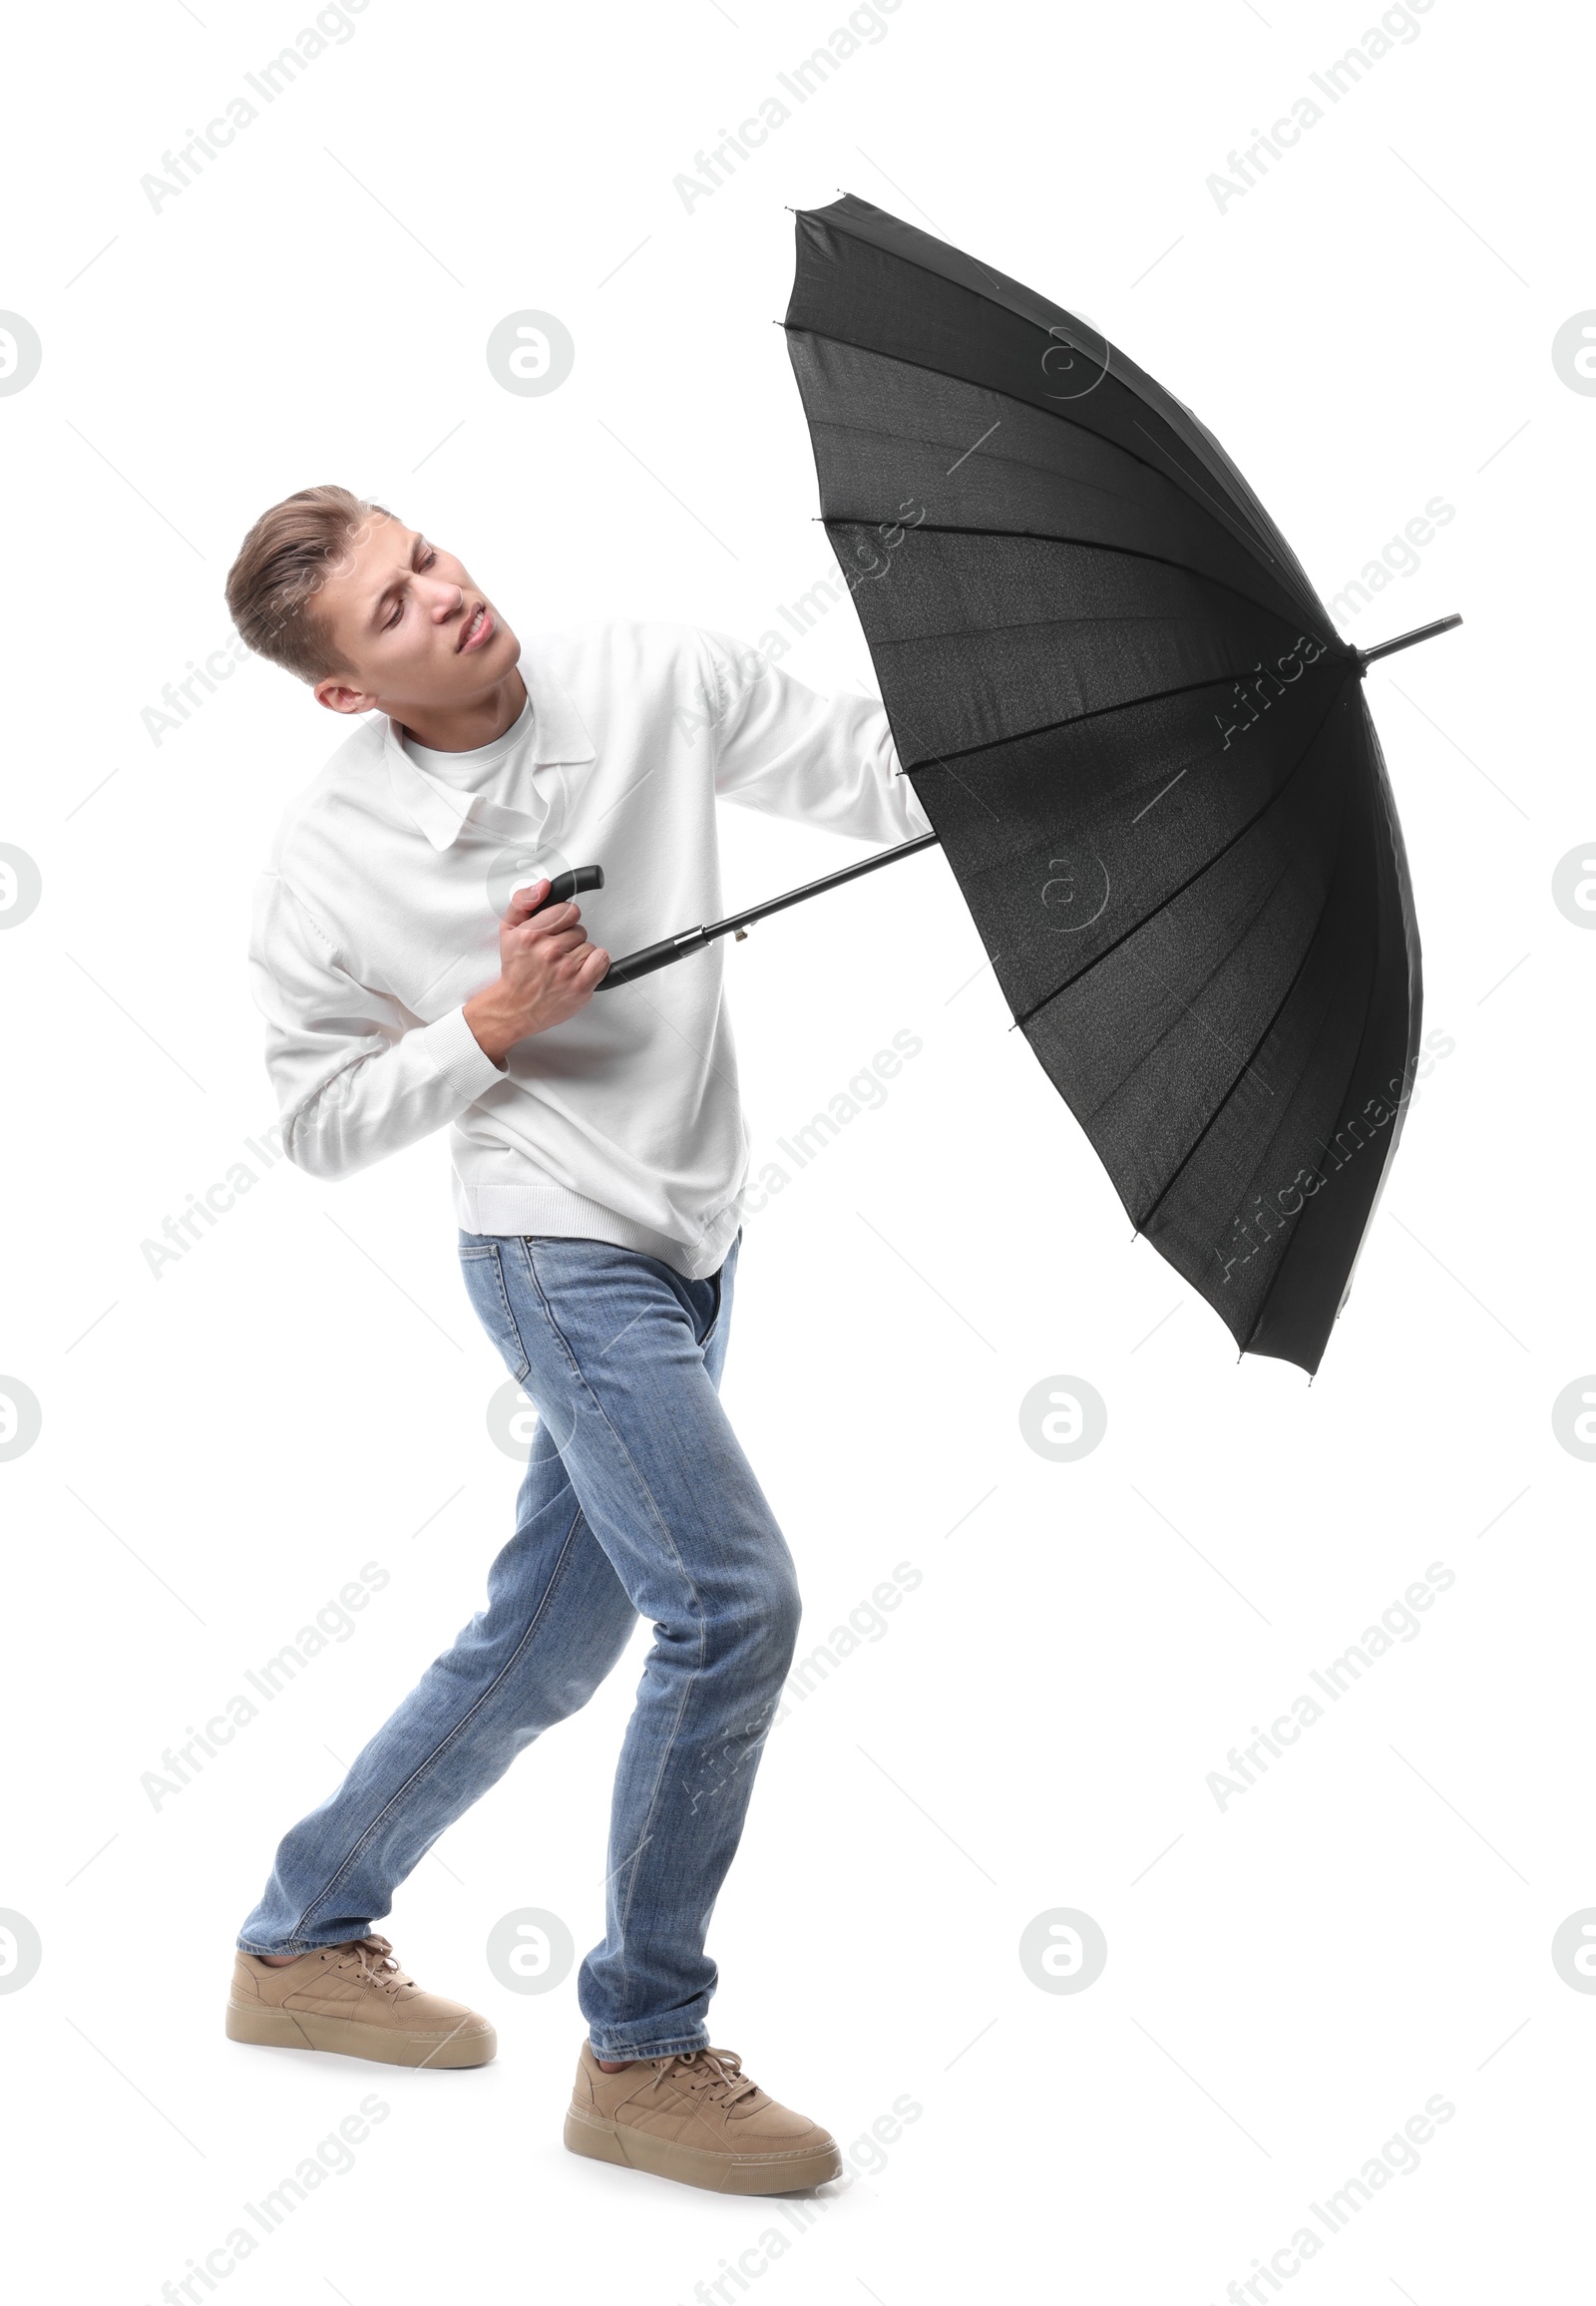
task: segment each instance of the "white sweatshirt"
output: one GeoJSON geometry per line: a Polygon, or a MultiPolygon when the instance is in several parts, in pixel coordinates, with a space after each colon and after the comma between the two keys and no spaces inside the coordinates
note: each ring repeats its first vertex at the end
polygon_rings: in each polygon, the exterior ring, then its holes
{"type": "Polygon", "coordinates": [[[249,955],[252,991],[269,1024],[266,1054],[291,1159],[318,1178],[340,1178],[450,1123],[456,1221],[470,1232],[590,1236],[648,1253],[693,1279],[716,1271],[737,1231],[748,1153],[718,943],[634,983],[598,993],[571,1019],[515,1045],[502,1072],[474,1040],[462,1004],[497,976],[499,920],[513,887],[572,865],[601,864],[606,886],[579,900],[588,934],[614,957],[723,915],[714,804],[717,795],[885,845],[931,829],[894,751],[884,706],[861,696],[821,697],[727,634],[681,623],[636,621],[596,624],[532,638],[520,659],[529,701],[518,722],[492,745],[453,755],[423,750],[384,714],[367,717],[286,810],[255,898],[249,955]]]}

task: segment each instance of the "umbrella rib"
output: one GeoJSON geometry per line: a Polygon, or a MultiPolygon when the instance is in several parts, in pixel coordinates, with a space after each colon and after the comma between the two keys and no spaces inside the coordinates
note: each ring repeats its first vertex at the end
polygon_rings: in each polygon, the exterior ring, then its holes
{"type": "MultiPolygon", "coordinates": [[[[974,380],[934,366],[930,362],[915,360],[900,354],[883,352],[873,346],[861,344],[854,338],[838,336],[830,331],[809,327],[800,327],[786,320],[779,323],[787,333],[807,336],[840,344],[851,350],[864,352],[874,358],[894,361],[903,366],[912,367],[955,384],[971,386],[974,380]]],[[[1250,526],[1221,505],[1220,510],[1226,516],[1221,524],[1225,532],[1278,567],[1280,563],[1268,546],[1261,543],[1250,526]]],[[[1171,476],[1143,455],[1124,443],[1080,425],[1076,429],[1090,434],[1093,439],[1101,440],[1159,479],[1169,483],[1171,476]]],[[[1070,422],[1061,411],[1040,411],[1036,404],[998,388],[976,385],[975,389],[991,391],[1020,407],[1036,410],[1040,414],[1052,414],[1061,424],[1070,422]]],[[[1133,394],[1137,404],[1166,424],[1167,420],[1138,394],[1133,394]]],[[[1214,514],[1194,498],[1187,499],[1196,509],[1214,519],[1214,514]]],[[[1149,433],[1145,436],[1158,446],[1154,436],[1149,433]]],[[[1176,463],[1182,478],[1189,478],[1176,463]]]]}
{"type": "MultiPolygon", "coordinates": [[[[988,463],[1008,467],[1018,474],[1037,476],[1106,498],[1115,504],[1143,509],[1133,495],[1073,470],[1061,471],[1024,454],[988,450],[988,463]]],[[[885,441],[900,447],[908,436],[906,427],[871,427],[852,417],[845,421],[836,417],[810,418],[810,434],[837,433],[855,443],[885,441]]],[[[1193,507],[1166,473],[1158,470],[1124,444],[1077,426],[1074,431],[1081,437],[1123,458],[1176,496],[1188,509],[1201,511],[1202,507],[1193,507]]],[[[1009,411],[1018,410],[1029,416],[1044,418],[1047,414],[998,387],[975,385],[937,370],[926,369],[921,372],[936,375],[951,384],[966,384],[968,389],[985,394],[991,400],[1002,402],[1009,411]]],[[[914,436],[918,447],[941,450],[953,444],[927,438],[922,422],[914,436]]],[[[965,455],[970,456],[1006,420],[1000,419],[965,455]]],[[[943,475],[950,478],[962,458],[943,475]]],[[[896,356],[870,354],[871,358],[892,358],[896,356]]],[[[846,345],[845,339],[833,340],[846,345]]]]}
{"type": "MultiPolygon", "coordinates": [[[[992,739],[929,756],[923,761],[903,763],[908,770],[945,764],[952,759],[964,759],[981,752],[992,751],[1062,728],[1070,728],[1109,714],[1134,710],[1142,704],[1167,700],[1243,679],[1257,667],[1249,666],[1240,671],[1227,671],[1203,680],[1184,683],[1164,690],[1147,692],[992,739]]],[[[1346,650],[1347,663],[1355,662],[1355,651],[1346,650]]]]}
{"type": "MultiPolygon", "coordinates": [[[[844,217],[828,216],[827,221],[838,234],[944,284],[980,299],[983,291],[898,246],[885,245],[863,233],[850,230],[844,217]]],[[[1081,317],[1051,305],[1049,300],[963,250],[953,249],[950,243],[933,242],[962,257],[983,272],[989,281],[1019,293],[1031,303],[1048,308],[1082,334],[1097,338],[1107,346],[1109,342],[1099,329],[1082,326],[1081,317]]],[[[995,305],[1033,326],[1042,326],[1033,313],[1024,312],[1007,296],[996,292],[989,298],[995,305]]],[[[823,210],[794,212],[823,215],[823,210]]],[[[787,327],[794,325],[784,320],[780,325],[787,327]]]]}
{"type": "MultiPolygon", "coordinates": [[[[921,522],[913,524],[914,534],[937,534],[1034,541],[1115,555],[1149,565],[1165,567],[1190,576],[1198,581],[1228,593],[1284,623],[1290,622],[1273,607],[1233,584],[1193,565],[1134,547],[1114,545],[1097,540],[1040,532],[972,525],[921,522]]],[[[829,532],[833,525],[865,528],[887,526],[855,515],[822,515],[829,532]]],[[[1331,638],[1340,638],[1326,626],[1331,638]]]]}
{"type": "MultiPolygon", "coordinates": [[[[1060,471],[1041,463],[1022,453],[1010,454],[1000,451],[988,451],[988,462],[1010,467],[1017,473],[1043,477],[1049,481],[1066,483],[1070,488],[1083,490],[1108,499],[1117,505],[1128,505],[1144,511],[1137,499],[1127,493],[1074,471],[1060,471]]],[[[813,436],[828,433],[840,434],[854,443],[884,441],[900,447],[908,436],[907,427],[883,426],[879,428],[864,424],[858,418],[818,417],[810,416],[810,431],[813,436]]],[[[1076,431],[1084,438],[1125,459],[1165,488],[1171,490],[1187,509],[1202,512],[1204,508],[1194,505],[1184,492],[1176,488],[1169,474],[1158,469],[1125,444],[1104,435],[1076,426],[1076,431]]],[[[990,401],[1001,401],[1009,410],[1018,410],[1029,416],[1044,417],[1048,414],[999,387],[978,385],[943,371],[922,367],[922,373],[932,374],[951,384],[964,385],[971,391],[983,393],[990,401]]],[[[922,417],[914,436],[917,445],[928,450],[935,449],[941,450],[953,444],[934,440],[927,437],[922,417]]],[[[1321,606],[1304,572],[1294,564],[1287,574],[1297,576],[1317,607],[1321,606]]],[[[1001,419],[964,455],[973,455],[1001,423],[1001,419]]],[[[1268,556],[1274,573],[1288,567],[1271,552],[1268,556]]],[[[956,533],[978,533],[1008,534],[1000,531],[981,532],[973,530],[961,531],[959,524],[946,524],[956,533]]],[[[1284,592],[1294,593],[1295,587],[1277,575],[1276,579],[1284,592]]],[[[848,339],[830,339],[852,350],[867,349],[852,345],[848,339]]],[[[870,352],[867,357],[892,360],[898,356],[870,352]]],[[[1267,522],[1268,516],[1261,504],[1258,509],[1261,518],[1267,522]]],[[[943,477],[950,477],[962,458],[943,477]]],[[[924,523],[914,523],[916,529],[932,525],[924,523]]],[[[1258,573],[1268,575],[1273,572],[1260,568],[1258,573]]],[[[889,518],[895,522],[899,516],[895,514],[889,518]]],[[[1301,608],[1301,601],[1294,601],[1294,605],[1301,608]]],[[[904,365],[921,366],[907,361],[904,365]]],[[[1030,534],[1030,532],[1011,532],[1015,534],[1030,534]]],[[[822,515],[828,520],[836,516],[822,515]]],[[[1123,548],[1104,547],[1110,550],[1123,548]]]]}
{"type": "MultiPolygon", "coordinates": [[[[884,639],[874,645],[887,651],[959,638],[984,640],[1002,633],[1039,633],[1053,626],[1069,631],[1085,627],[1181,622],[1180,612],[1170,609],[1133,613],[1085,613],[1006,620],[980,627],[965,626],[934,631],[923,631],[898,639],[884,639]]],[[[1261,669],[1256,665],[1247,668],[1251,673],[1261,669]]]]}
{"type": "Polygon", "coordinates": [[[1068,712],[1055,722],[1037,722],[1029,729],[1010,729],[1005,736],[988,736],[978,745],[956,745],[946,752],[929,753],[924,761],[904,761],[904,768],[948,768],[948,761],[968,761],[975,752],[996,752],[999,745],[1016,745],[1036,736],[1047,736],[1055,729],[1078,729],[1081,722],[1105,717],[1105,712],[1134,712],[1138,705],[1158,705],[1173,696],[1195,696],[1197,689],[1217,689],[1230,680],[1241,680],[1241,673],[1216,673],[1211,680],[1185,680],[1175,689],[1149,689],[1144,696],[1123,696],[1109,705],[1094,705],[1090,712],[1068,712]]]}
{"type": "MultiPolygon", "coordinates": [[[[1231,1056],[1238,1060],[1239,1070],[1224,1094],[1227,1099],[1242,1073],[1252,1072],[1267,1094],[1274,1096],[1274,1088],[1252,1064],[1261,1040],[1243,1057],[1197,1006],[1197,998],[1206,995],[1238,948],[1234,946],[1220,951],[1198,984],[1192,988],[1195,998],[1188,998],[1164,977],[1147,957],[1141,957],[1140,964],[1150,970],[1173,999],[1231,1056]]],[[[1290,863],[1283,863],[1255,905],[1244,935],[1250,934],[1290,874],[1290,863]]],[[[1172,1026],[1166,1029],[1138,1063],[1144,1062],[1168,1036],[1172,1026]]],[[[1094,1116],[1103,1109],[1099,1106],[1093,1109],[1094,1116]]]]}
{"type": "MultiPolygon", "coordinates": [[[[1034,461],[1028,454],[989,449],[986,462],[1010,467],[1020,474],[1046,477],[1112,500],[1116,504],[1135,505],[1138,500],[1119,489],[1074,471],[1062,472],[1034,461]]],[[[854,415],[844,419],[834,416],[810,419],[810,434],[837,433],[856,443],[886,442],[900,448],[911,437],[907,425],[869,425],[854,415]]],[[[1003,402],[1008,411],[1019,409],[1032,416],[1042,414],[998,387],[967,385],[967,389],[1003,402]]],[[[927,450],[944,451],[954,443],[930,438],[924,427],[924,412],[916,411],[917,427],[913,436],[916,445],[927,450]]],[[[993,427],[964,456],[972,455],[1005,421],[1012,423],[1011,414],[993,427]]],[[[1168,486],[1168,476],[1154,473],[1152,477],[1168,486]]],[[[950,478],[962,458],[942,476],[950,478]]],[[[1140,467],[1142,460],[1131,455],[1130,461],[1140,467]]],[[[949,377],[945,381],[957,384],[966,381],[949,377]]],[[[1083,436],[1101,442],[1102,435],[1083,436]]]]}
{"type": "MultiPolygon", "coordinates": [[[[1377,942],[1375,959],[1369,972],[1369,982],[1356,1050],[1336,1106],[1337,1114],[1359,1067],[1367,1041],[1370,1015],[1380,972],[1379,925],[1377,915],[1377,942]]],[[[1263,1318],[1271,1297],[1294,1250],[1298,1236],[1294,1235],[1287,1245],[1265,1292],[1247,1339],[1240,1349],[1245,1352],[1263,1318]]],[[[1379,1182],[1387,1173],[1395,1143],[1387,1147],[1386,1159],[1377,1172],[1376,1199],[1380,1189],[1379,1182]]],[[[1340,862],[1341,840],[1338,836],[1337,868],[1340,862]]],[[[1349,1270],[1345,1287],[1350,1286],[1352,1276],[1349,1270]]],[[[1374,1203],[1372,1199],[1369,1216],[1373,1215],[1374,1203]]],[[[1359,1246],[1361,1251],[1363,1236],[1361,1231],[1359,1246]]],[[[1321,1139],[1321,1150],[1328,1150],[1321,1139]]],[[[1366,1217],[1365,1232],[1369,1221],[1366,1217]]]]}
{"type": "MultiPolygon", "coordinates": [[[[1178,461],[1171,456],[1170,461],[1176,465],[1183,479],[1191,480],[1196,487],[1200,489],[1213,505],[1221,510],[1225,509],[1222,500],[1215,496],[1203,481],[1196,480],[1195,476],[1189,474],[1179,465],[1178,461]]],[[[1161,453],[1168,454],[1147,427],[1141,424],[1139,420],[1132,419],[1138,430],[1142,432],[1147,439],[1153,442],[1155,448],[1160,449],[1161,453]]],[[[1278,568],[1280,565],[1276,556],[1266,546],[1264,549],[1271,563],[1278,568]]],[[[1152,410],[1148,413],[1157,413],[1152,410]]]]}
{"type": "Polygon", "coordinates": [[[1305,943],[1304,952],[1278,1003],[1257,1038],[1245,1064],[1233,1078],[1206,1121],[1152,1203],[1136,1222],[1138,1231],[1144,1231],[1230,1101],[1241,1078],[1279,1020],[1306,967],[1322,926],[1339,869],[1346,817],[1345,803],[1338,830],[1336,854],[1315,923],[1305,943]]]}
{"type": "Polygon", "coordinates": [[[1345,674],[1293,767],[1267,801],[1245,821],[1229,839],[1157,905],[1090,960],[1072,978],[1057,986],[1014,1017],[1014,1024],[1022,1029],[1048,1003],[1081,983],[1096,967],[1170,906],[1248,834],[1277,804],[1303,767],[1346,686],[1345,674]]]}
{"type": "MultiPolygon", "coordinates": [[[[794,323],[785,318],[779,323],[785,332],[820,337],[849,346],[853,349],[864,352],[873,357],[900,361],[903,365],[919,367],[928,373],[949,377],[951,381],[970,384],[973,380],[953,377],[952,372],[935,367],[929,362],[912,360],[903,355],[880,351],[877,347],[860,343],[856,339],[833,336],[830,332],[794,323]]],[[[970,288],[967,283],[959,282],[947,274],[900,249],[886,250],[880,248],[879,244],[868,240],[861,234],[847,234],[863,245],[877,248],[878,253],[890,254],[892,261],[903,264],[923,273],[930,278],[961,289],[966,293],[980,297],[981,292],[970,288]]],[[[1181,441],[1181,445],[1194,460],[1200,463],[1197,453],[1190,443],[1185,441],[1167,416],[1133,385],[1128,374],[1122,376],[1118,371],[1113,371],[1115,382],[1149,415],[1165,426],[1172,438],[1181,441]]],[[[1079,335],[1098,338],[1102,343],[1107,354],[1111,355],[1118,351],[1127,369],[1136,369],[1136,364],[1098,330],[1082,327],[1078,317],[1068,313],[1057,307],[1060,318],[1069,322],[1079,335]]],[[[1013,305],[1000,297],[995,297],[991,300],[1002,309],[1010,312],[1028,326],[1034,327],[1051,337],[1054,324],[1048,323],[1043,331],[1042,324],[1032,316],[1019,313],[1013,305]]],[[[1163,448],[1154,435],[1138,423],[1138,427],[1160,452],[1170,456],[1170,462],[1175,464],[1183,480],[1193,479],[1168,451],[1163,448]]],[[[1061,421],[1065,421],[1062,409],[1049,412],[1059,417],[1061,421]]],[[[1017,396],[1003,392],[1002,397],[1017,401],[1017,396]]],[[[976,389],[995,390],[1001,392],[1002,388],[996,388],[988,386],[976,389]]],[[[1265,545],[1264,550],[1272,561],[1274,556],[1265,545]]],[[[1147,381],[1157,389],[1156,380],[1149,377],[1147,381]]],[[[1037,405],[1027,401],[1018,404],[1029,407],[1037,405]]],[[[1226,464],[1230,462],[1221,449],[1220,454],[1226,464]]],[[[1103,371],[1105,377],[1109,372],[1109,366],[1105,363],[1103,371]]],[[[1035,301],[1043,303],[1048,300],[1037,297],[1035,301]]],[[[1235,477],[1239,480],[1244,479],[1238,472],[1235,477]]],[[[1137,462],[1145,462],[1144,458],[1136,458],[1137,462]]],[[[1098,438],[1108,437],[1100,434],[1094,434],[1098,438]]],[[[1126,453],[1135,456],[1135,452],[1127,450],[1126,453]]],[[[1211,498],[1217,505],[1221,500],[1211,498]]],[[[1213,446],[1218,449],[1219,444],[1214,441],[1213,446]]],[[[1080,430],[1091,430],[1081,425],[1080,430]]],[[[1204,495],[1211,493],[1204,489],[1204,495]]],[[[1200,481],[1197,486],[1204,487],[1200,481]]],[[[1260,504],[1259,511],[1264,511],[1260,504]]],[[[1248,494],[1252,494],[1249,486],[1248,494]]]]}

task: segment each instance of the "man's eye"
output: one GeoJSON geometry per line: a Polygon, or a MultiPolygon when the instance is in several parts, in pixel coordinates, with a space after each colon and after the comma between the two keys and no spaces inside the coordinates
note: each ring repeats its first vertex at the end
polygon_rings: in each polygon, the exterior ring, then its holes
{"type": "MultiPolygon", "coordinates": [[[[385,629],[392,629],[401,619],[405,603],[402,596],[397,603],[393,614],[386,620],[385,629]]],[[[434,550],[428,548],[419,561],[418,571],[423,571],[431,567],[436,560],[437,556],[434,550]]]]}

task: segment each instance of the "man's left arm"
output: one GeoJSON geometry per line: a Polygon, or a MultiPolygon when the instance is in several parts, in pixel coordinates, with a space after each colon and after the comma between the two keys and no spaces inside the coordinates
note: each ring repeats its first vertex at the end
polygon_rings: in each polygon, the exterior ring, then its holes
{"type": "Polygon", "coordinates": [[[849,694],[822,696],[765,660],[758,650],[719,630],[695,629],[703,663],[717,796],[868,841],[892,845],[931,831],[931,824],[898,760],[885,708],[879,701],[849,694]]]}

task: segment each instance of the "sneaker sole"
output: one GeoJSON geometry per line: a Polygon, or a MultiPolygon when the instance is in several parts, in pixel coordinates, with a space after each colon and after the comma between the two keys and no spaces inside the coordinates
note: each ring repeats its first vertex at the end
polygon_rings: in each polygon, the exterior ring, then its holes
{"type": "Polygon", "coordinates": [[[231,2040],[252,2045],[335,2053],[374,2062],[414,2068],[465,2069],[489,2063],[497,2053],[496,2032],[453,2035],[442,2040],[310,2014],[253,2008],[229,2002],[225,2014],[225,2034],[231,2040]]]}
{"type": "Polygon", "coordinates": [[[565,2118],[564,2142],[569,2151],[716,2192],[759,2195],[807,2190],[842,2174],[842,2156],[836,2144],[796,2152],[761,2155],[724,2155],[688,2147],[572,2108],[565,2118]]]}

